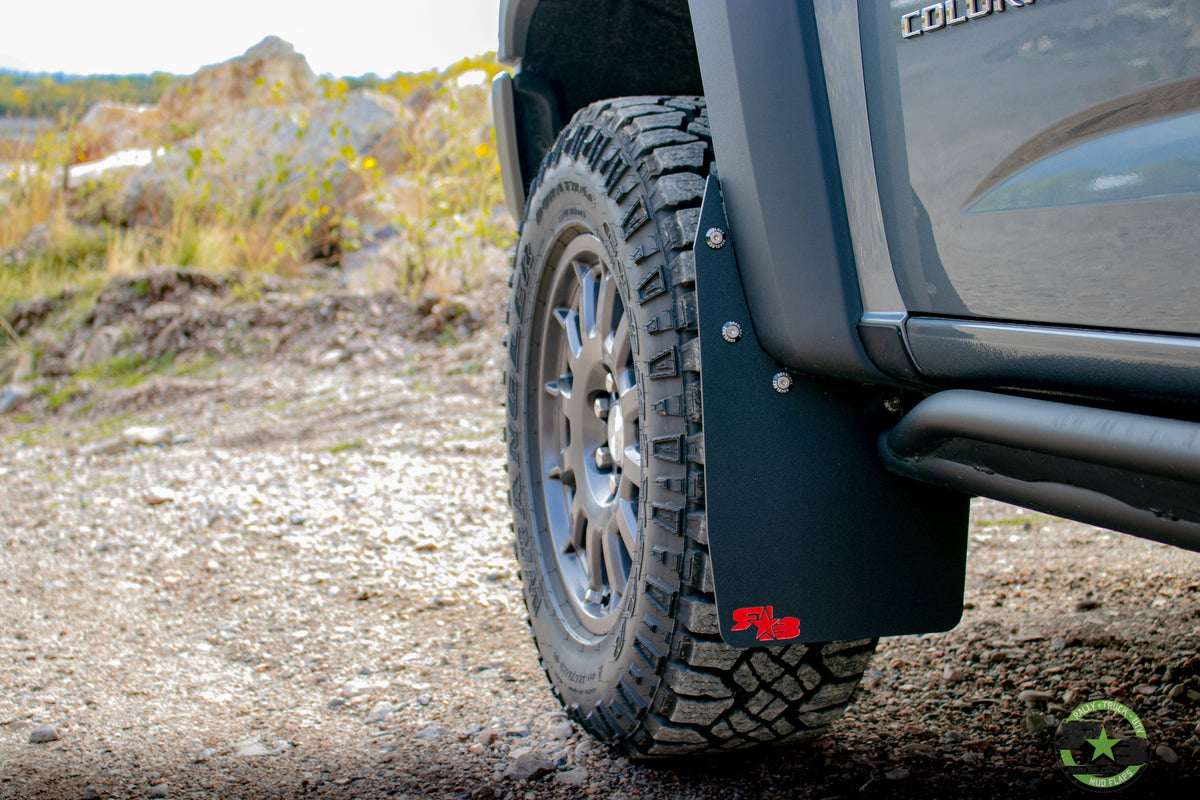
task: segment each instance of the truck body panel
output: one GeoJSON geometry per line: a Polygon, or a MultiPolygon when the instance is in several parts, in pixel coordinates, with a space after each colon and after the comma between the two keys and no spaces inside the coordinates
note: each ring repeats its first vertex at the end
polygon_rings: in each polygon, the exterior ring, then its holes
{"type": "Polygon", "coordinates": [[[921,13],[930,4],[913,0],[885,3],[862,0],[859,4],[870,126],[891,255],[906,307],[912,313],[1191,335],[1200,334],[1195,302],[1200,276],[1196,263],[1200,175],[1200,7],[1185,0],[1126,3],[1047,0],[994,6],[962,0],[943,3],[941,15],[921,13]],[[922,25],[934,29],[911,36],[922,25]]]}

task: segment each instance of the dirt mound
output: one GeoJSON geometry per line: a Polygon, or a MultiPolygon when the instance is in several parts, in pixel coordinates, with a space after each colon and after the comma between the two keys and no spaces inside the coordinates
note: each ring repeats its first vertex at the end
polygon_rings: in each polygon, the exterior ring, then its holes
{"type": "Polygon", "coordinates": [[[323,274],[300,280],[266,276],[247,281],[236,275],[214,275],[182,268],[162,268],[112,281],[91,301],[75,291],[16,305],[7,316],[8,329],[22,344],[11,349],[6,363],[0,363],[0,378],[39,385],[33,399],[54,393],[71,381],[130,385],[156,375],[187,375],[217,361],[258,358],[291,360],[308,366],[328,367],[356,357],[369,357],[385,339],[393,343],[423,341],[450,343],[464,341],[481,328],[499,320],[498,292],[485,287],[469,295],[449,297],[427,296],[414,303],[394,293],[358,294],[331,291],[323,274]]]}

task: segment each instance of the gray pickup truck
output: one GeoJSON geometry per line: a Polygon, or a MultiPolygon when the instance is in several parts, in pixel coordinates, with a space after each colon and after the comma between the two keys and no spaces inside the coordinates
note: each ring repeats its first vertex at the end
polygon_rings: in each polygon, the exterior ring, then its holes
{"type": "Polygon", "coordinates": [[[505,382],[509,489],[525,600],[544,668],[565,709],[588,731],[631,756],[675,755],[796,741],[817,735],[844,711],[880,636],[949,629],[961,616],[969,497],[980,495],[1195,550],[1200,540],[1200,1],[1165,0],[506,0],[501,7],[500,58],[515,68],[492,85],[507,202],[522,226],[513,264],[505,382]]]}

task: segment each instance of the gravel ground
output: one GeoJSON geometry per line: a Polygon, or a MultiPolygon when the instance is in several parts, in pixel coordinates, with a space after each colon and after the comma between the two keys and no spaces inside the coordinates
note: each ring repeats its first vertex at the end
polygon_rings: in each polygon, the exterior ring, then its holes
{"type": "Polygon", "coordinates": [[[0,419],[0,798],[542,798],[1027,797],[1086,796],[1061,774],[1053,741],[1057,721],[1086,698],[1112,698],[1127,704],[1146,722],[1153,758],[1128,797],[1171,796],[1200,785],[1200,611],[1198,555],[981,500],[974,508],[963,622],[951,633],[885,639],[850,711],[825,739],[794,749],[723,760],[646,766],[615,757],[573,728],[551,698],[526,633],[505,507],[496,320],[459,345],[438,347],[350,318],[359,345],[334,357],[311,340],[289,358],[224,361],[205,377],[162,379],[53,411],[35,403],[0,419]],[[167,427],[139,432],[151,445],[122,444],[119,433],[132,425],[167,427]]]}

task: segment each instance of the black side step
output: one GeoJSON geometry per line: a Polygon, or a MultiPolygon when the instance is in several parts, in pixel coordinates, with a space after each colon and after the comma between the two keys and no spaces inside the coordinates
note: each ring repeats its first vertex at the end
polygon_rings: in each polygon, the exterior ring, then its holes
{"type": "Polygon", "coordinates": [[[879,451],[888,468],[898,474],[939,486],[988,497],[1193,550],[1200,550],[1200,424],[1137,414],[978,391],[954,390],[937,393],[922,401],[879,441],[879,451]]]}

